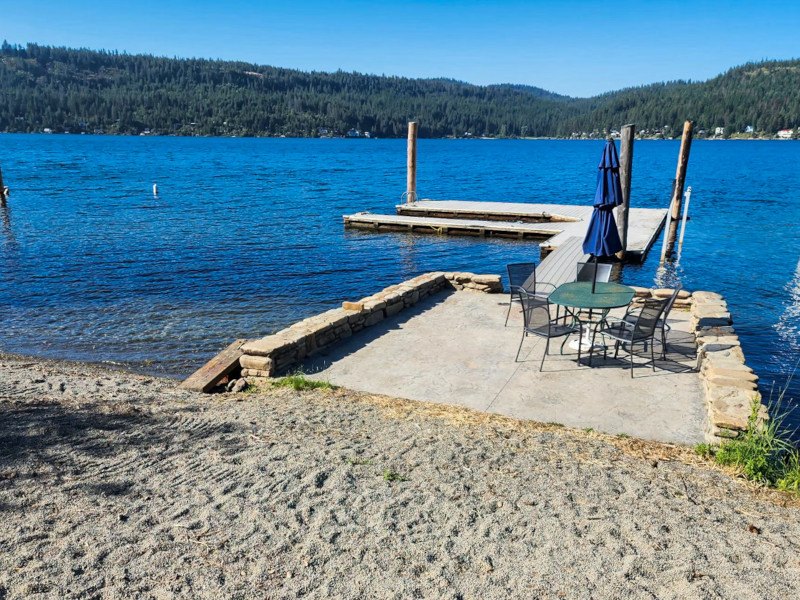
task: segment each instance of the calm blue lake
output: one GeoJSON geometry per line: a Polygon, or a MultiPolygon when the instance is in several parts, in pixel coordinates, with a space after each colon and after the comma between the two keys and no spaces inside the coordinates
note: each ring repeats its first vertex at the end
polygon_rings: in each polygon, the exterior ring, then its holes
{"type": "MultiPolygon", "coordinates": [[[[502,273],[507,262],[539,258],[538,245],[524,242],[344,231],[340,215],[354,211],[392,212],[405,188],[405,140],[323,140],[0,135],[0,165],[12,195],[0,222],[0,348],[12,352],[123,365],[127,368],[176,376],[186,375],[235,338],[267,335],[300,319],[428,270],[454,270],[502,273]]],[[[730,304],[749,364],[760,374],[765,391],[785,384],[800,355],[800,185],[800,142],[695,141],[686,184],[692,186],[691,216],[680,262],[668,274],[691,290],[703,289],[721,292],[730,304]]],[[[418,189],[422,198],[583,204],[592,202],[602,141],[513,141],[419,140],[418,189]]],[[[667,207],[677,159],[679,141],[636,141],[631,204],[643,207],[667,207]]],[[[624,283],[653,286],[661,242],[643,265],[624,267],[624,283]]],[[[794,383],[788,395],[800,399],[800,385],[794,383]]]]}

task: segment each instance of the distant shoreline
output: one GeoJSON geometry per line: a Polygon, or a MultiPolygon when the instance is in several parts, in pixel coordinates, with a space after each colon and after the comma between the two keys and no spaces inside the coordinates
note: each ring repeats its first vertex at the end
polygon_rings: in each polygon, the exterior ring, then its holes
{"type": "MultiPolygon", "coordinates": [[[[405,137],[388,137],[352,138],[345,136],[327,136],[319,137],[256,135],[237,136],[233,135],[190,135],[168,134],[145,134],[107,133],[97,134],[93,133],[33,132],[16,132],[0,131],[0,135],[18,135],[70,137],[101,137],[196,138],[239,139],[272,139],[317,140],[405,140],[405,137]]],[[[504,140],[533,141],[574,141],[578,142],[603,141],[607,138],[602,136],[581,138],[552,136],[532,137],[447,137],[422,137],[418,139],[433,140],[495,141],[504,140]]],[[[694,137],[693,141],[772,141],[789,142],[798,140],[774,137],[731,137],[727,138],[713,137],[694,137]]],[[[679,141],[681,138],[667,138],[655,136],[635,137],[635,141],[679,141]]]]}

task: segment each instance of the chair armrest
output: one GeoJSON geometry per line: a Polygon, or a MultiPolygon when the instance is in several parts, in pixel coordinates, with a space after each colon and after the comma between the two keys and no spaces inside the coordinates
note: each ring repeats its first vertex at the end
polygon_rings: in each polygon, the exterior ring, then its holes
{"type": "MultiPolygon", "coordinates": [[[[603,320],[610,325],[613,321],[614,322],[621,324],[628,327],[633,327],[633,323],[626,321],[624,317],[620,318],[606,315],[603,320]]],[[[627,316],[627,312],[626,314],[625,316],[627,316]]]]}
{"type": "Polygon", "coordinates": [[[538,282],[537,280],[533,293],[537,295],[548,295],[558,287],[553,284],[546,282],[538,282]],[[546,286],[550,289],[539,289],[543,286],[546,286]]]}

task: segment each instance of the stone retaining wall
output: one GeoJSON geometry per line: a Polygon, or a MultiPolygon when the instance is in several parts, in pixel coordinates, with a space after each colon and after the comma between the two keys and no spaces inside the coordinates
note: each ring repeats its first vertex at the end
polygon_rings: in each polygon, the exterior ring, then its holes
{"type": "MultiPolygon", "coordinates": [[[[745,363],[745,358],[726,303],[721,295],[713,292],[698,291],[691,293],[681,290],[674,307],[690,309],[691,313],[690,327],[696,336],[697,354],[697,365],[705,391],[706,418],[703,424],[707,442],[720,443],[738,436],[747,429],[754,398],[761,400],[757,387],[758,377],[745,363]]],[[[641,300],[651,297],[666,298],[673,294],[671,289],[659,289],[635,288],[637,298],[641,300]]],[[[762,403],[759,412],[759,418],[765,420],[769,418],[766,407],[762,403]]]]}
{"type": "MultiPolygon", "coordinates": [[[[495,293],[503,291],[500,275],[479,275],[461,272],[434,272],[421,275],[356,301],[343,302],[342,306],[306,319],[272,335],[245,343],[242,347],[244,353],[239,360],[242,377],[274,377],[283,373],[320,351],[331,348],[364,328],[369,327],[445,289],[495,293]]],[[[675,309],[691,310],[690,326],[696,337],[697,365],[705,391],[706,418],[703,425],[707,441],[717,444],[738,436],[747,428],[753,398],[760,398],[757,388],[758,377],[747,365],[725,301],[718,293],[699,291],[691,293],[682,289],[675,301],[675,309]]],[[[669,298],[673,290],[635,287],[637,301],[648,298],[669,298]]],[[[766,408],[762,403],[759,415],[761,419],[769,419],[766,408]]]]}
{"type": "Polygon", "coordinates": [[[503,292],[500,275],[481,275],[459,272],[434,272],[421,275],[356,301],[343,302],[342,306],[306,319],[272,335],[245,343],[242,347],[244,354],[240,357],[241,375],[245,377],[271,377],[285,372],[321,350],[327,349],[347,339],[357,332],[414,305],[421,300],[446,289],[465,290],[488,293],[503,292]]]}

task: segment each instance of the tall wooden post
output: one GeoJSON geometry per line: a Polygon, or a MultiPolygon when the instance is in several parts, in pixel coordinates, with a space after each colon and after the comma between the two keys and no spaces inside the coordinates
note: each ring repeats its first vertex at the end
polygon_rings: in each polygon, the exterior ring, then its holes
{"type": "Polygon", "coordinates": [[[692,121],[686,121],[684,125],[676,174],[672,202],[672,221],[678,220],[681,214],[682,199],[683,199],[686,175],[692,139],[694,122],[692,121]]]}
{"type": "Polygon", "coordinates": [[[622,243],[622,250],[616,254],[620,260],[624,260],[627,248],[628,226],[629,221],[630,199],[632,169],[633,149],[635,128],[635,124],[628,124],[621,127],[620,160],[620,180],[622,195],[622,203],[617,209],[617,222],[620,239],[622,243]]]}
{"type": "Polygon", "coordinates": [[[408,131],[407,154],[407,179],[406,202],[413,202],[417,200],[416,183],[417,157],[417,146],[418,124],[416,120],[409,123],[408,131]]]}
{"type": "Polygon", "coordinates": [[[665,231],[665,235],[668,235],[667,255],[671,255],[674,249],[681,213],[685,182],[693,131],[694,121],[686,121],[684,126],[671,202],[671,223],[668,231],[665,231]]]}

